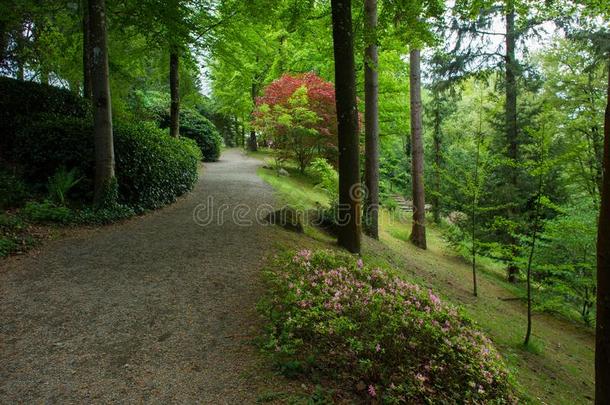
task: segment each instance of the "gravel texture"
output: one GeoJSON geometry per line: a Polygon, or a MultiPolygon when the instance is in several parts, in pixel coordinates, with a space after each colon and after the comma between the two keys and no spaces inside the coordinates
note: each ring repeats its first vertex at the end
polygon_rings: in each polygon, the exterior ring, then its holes
{"type": "Polygon", "coordinates": [[[255,304],[262,290],[260,267],[278,232],[267,225],[240,226],[231,222],[230,213],[239,204],[244,218],[251,219],[257,206],[273,202],[273,190],[256,176],[257,160],[245,157],[237,150],[228,150],[217,163],[206,164],[204,174],[192,193],[167,208],[114,226],[77,231],[65,238],[49,242],[39,252],[0,261],[0,403],[167,402],[220,404],[254,403],[261,390],[277,389],[279,382],[270,378],[252,341],[259,327],[255,304]],[[213,222],[204,226],[194,223],[193,212],[200,203],[207,203],[212,196],[215,205],[228,204],[225,223],[213,222]]]}

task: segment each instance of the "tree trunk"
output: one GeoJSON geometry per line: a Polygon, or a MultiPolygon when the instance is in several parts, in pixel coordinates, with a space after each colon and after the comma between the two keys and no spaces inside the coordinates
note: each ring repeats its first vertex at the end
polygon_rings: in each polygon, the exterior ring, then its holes
{"type": "Polygon", "coordinates": [[[83,97],[89,100],[92,100],[92,58],[90,40],[91,42],[91,34],[89,14],[87,4],[87,0],[83,0],[82,5],[83,11],[82,9],[83,39],[83,97]]]}
{"type": "Polygon", "coordinates": [[[179,136],[180,97],[179,92],[179,57],[177,47],[172,46],[170,53],[170,95],[171,99],[170,116],[170,136],[175,137],[179,136]]]}
{"type": "Polygon", "coordinates": [[[378,224],[379,196],[379,133],[378,110],[378,54],[376,40],[377,14],[377,0],[365,0],[366,35],[370,35],[370,41],[365,51],[365,175],[366,197],[364,211],[365,232],[374,239],[379,239],[378,224]]]}
{"type": "Polygon", "coordinates": [[[361,221],[360,203],[361,193],[359,165],[359,126],[356,93],[351,4],[351,0],[331,0],[335,70],[336,104],[338,126],[339,178],[339,205],[338,230],[338,244],[353,253],[360,253],[361,245],[361,221]]]}
{"type": "Polygon", "coordinates": [[[411,122],[411,142],[412,164],[412,186],[413,208],[413,217],[412,230],[410,238],[411,242],[419,248],[426,249],[425,218],[425,209],[424,172],[424,158],[422,128],[421,76],[420,67],[420,50],[413,48],[410,52],[410,90],[411,122]]]}
{"type": "MultiPolygon", "coordinates": [[[[257,145],[256,132],[253,126],[250,131],[250,136],[248,142],[248,147],[250,151],[257,151],[258,147],[257,145]]],[[[251,98],[254,108],[256,108],[256,99],[258,92],[256,81],[254,77],[251,86],[251,98]]],[[[258,63],[258,55],[256,60],[258,63]]]]}
{"type": "Polygon", "coordinates": [[[476,215],[478,207],[479,174],[480,148],[481,126],[479,123],[479,131],[476,136],[476,151],[474,171],[474,178],[472,208],[472,230],[471,228],[472,243],[471,249],[472,259],[473,293],[474,297],[478,296],[477,284],[476,261],[477,252],[476,237],[477,217],[476,215]]]}
{"type": "Polygon", "coordinates": [[[18,28],[16,44],[16,55],[15,59],[17,66],[16,78],[20,81],[24,81],[25,79],[25,39],[23,34],[24,28],[24,23],[21,23],[18,28]]]}
{"type": "MultiPolygon", "coordinates": [[[[517,93],[516,74],[515,45],[516,41],[515,26],[515,13],[514,0],[506,0],[506,48],[505,65],[506,63],[505,80],[506,104],[505,108],[507,152],[509,161],[516,162],[518,154],[517,129],[517,93]]],[[[518,273],[518,268],[515,263],[511,260],[508,266],[508,281],[514,282],[518,273]]],[[[512,167],[510,170],[509,180],[513,191],[517,191],[517,171],[512,167]]],[[[510,240],[511,245],[517,243],[511,235],[510,240]]],[[[512,209],[509,213],[509,217],[513,216],[512,209]]]]}
{"type": "Polygon", "coordinates": [[[597,253],[597,297],[596,330],[596,355],[595,359],[596,389],[595,404],[600,405],[610,404],[610,281],[610,161],[610,68],[608,75],[607,100],[604,125],[604,153],[603,166],[604,170],[601,199],[601,204],[598,228],[597,253]]]}
{"type": "Polygon", "coordinates": [[[531,243],[530,251],[528,259],[526,280],[527,294],[527,327],[524,341],[524,345],[527,346],[530,340],[532,327],[532,310],[531,287],[531,270],[534,254],[540,216],[541,202],[543,187],[543,183],[542,174],[540,174],[538,188],[538,194],[536,202],[535,216],[534,220],[531,243]]]}
{"type": "Polygon", "coordinates": [[[94,114],[95,163],[95,204],[99,205],[104,202],[107,197],[108,188],[113,180],[115,167],[113,141],[111,104],[110,93],[106,27],[105,0],[89,0],[89,9],[91,36],[92,74],[92,87],[94,114]]]}
{"type": "Polygon", "coordinates": [[[433,217],[436,224],[440,224],[441,200],[441,166],[442,162],[441,151],[442,138],[441,129],[441,115],[439,94],[435,92],[434,96],[435,100],[434,123],[433,141],[434,153],[434,160],[435,164],[434,171],[434,182],[435,192],[432,199],[433,209],[433,217]]]}

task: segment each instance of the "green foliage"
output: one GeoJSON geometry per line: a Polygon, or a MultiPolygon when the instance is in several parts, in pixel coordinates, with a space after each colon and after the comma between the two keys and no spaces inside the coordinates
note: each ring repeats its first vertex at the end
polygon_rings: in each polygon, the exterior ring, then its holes
{"type": "Polygon", "coordinates": [[[18,177],[6,171],[0,169],[0,210],[21,206],[29,194],[26,184],[18,177]]]}
{"type": "Polygon", "coordinates": [[[85,200],[91,197],[93,187],[94,165],[94,151],[92,131],[92,125],[90,121],[82,118],[51,114],[40,114],[32,118],[32,122],[22,127],[16,135],[13,156],[17,163],[23,166],[24,174],[27,180],[42,189],[47,182],[49,175],[54,173],[62,167],[69,167],[77,171],[85,177],[73,188],[75,196],[85,200]]]}
{"type": "MultiPolygon", "coordinates": [[[[176,197],[183,194],[192,188],[197,178],[198,161],[202,158],[200,151],[193,140],[172,138],[151,124],[139,124],[116,122],[114,126],[114,140],[117,176],[119,195],[118,201],[132,206],[138,210],[156,208],[174,201],[176,197]]],[[[47,176],[62,167],[71,167],[83,174],[83,180],[79,182],[75,188],[75,194],[91,198],[93,187],[94,163],[92,130],[90,122],[78,118],[50,115],[45,115],[18,133],[15,156],[25,167],[30,180],[36,182],[43,182],[47,176]]]]}
{"type": "Polygon", "coordinates": [[[309,167],[310,174],[316,180],[316,187],[320,188],[326,192],[329,196],[329,200],[334,202],[338,200],[338,190],[339,178],[337,170],[324,158],[316,158],[311,163],[309,167]]]}
{"type": "Polygon", "coordinates": [[[46,113],[69,115],[75,117],[86,117],[90,115],[91,107],[86,100],[67,90],[31,82],[22,82],[5,77],[0,77],[0,134],[0,155],[10,159],[10,155],[4,156],[4,152],[10,151],[14,141],[15,134],[21,126],[29,124],[34,121],[37,114],[46,113]]]}
{"type": "Polygon", "coordinates": [[[56,205],[50,201],[47,200],[42,202],[28,202],[21,211],[21,215],[28,220],[37,223],[52,223],[67,224],[73,221],[73,216],[72,210],[66,207],[56,205]]]}
{"type": "Polygon", "coordinates": [[[180,112],[180,135],[194,140],[201,150],[203,156],[203,160],[207,162],[217,161],[220,156],[222,142],[222,138],[213,123],[205,117],[196,111],[188,109],[180,112]]]}
{"type": "Polygon", "coordinates": [[[170,137],[152,125],[118,123],[115,127],[115,141],[116,169],[120,201],[132,206],[137,210],[157,208],[174,201],[179,196],[192,189],[198,177],[198,163],[202,158],[201,153],[195,142],[189,139],[177,139],[170,137]]]}
{"type": "Polygon", "coordinates": [[[49,178],[48,185],[49,198],[56,203],[62,206],[66,205],[68,193],[75,185],[79,183],[82,178],[78,178],[78,173],[76,168],[69,170],[62,166],[57,170],[53,176],[49,178]]]}
{"type": "Polygon", "coordinates": [[[114,205],[96,209],[90,208],[86,208],[80,211],[75,212],[74,217],[74,222],[78,224],[91,225],[104,225],[127,219],[135,215],[134,209],[124,204],[114,204],[114,205]]]}
{"type": "Polygon", "coordinates": [[[15,215],[9,215],[0,213],[0,257],[4,257],[25,247],[33,243],[33,239],[26,234],[26,225],[22,219],[15,215]]]}
{"type": "Polygon", "coordinates": [[[557,217],[545,222],[535,263],[536,268],[535,279],[541,286],[539,292],[540,298],[538,306],[543,309],[565,314],[571,311],[578,314],[584,323],[590,325],[594,317],[596,282],[596,228],[597,216],[588,204],[580,204],[568,207],[557,217]]]}
{"type": "Polygon", "coordinates": [[[387,403],[510,403],[514,402],[513,389],[507,371],[490,341],[453,307],[445,304],[435,295],[378,268],[368,267],[354,257],[330,252],[302,250],[280,256],[270,270],[265,273],[270,289],[267,297],[260,305],[261,313],[267,317],[268,325],[265,348],[284,372],[300,373],[333,381],[339,389],[356,390],[361,396],[387,403]]]}

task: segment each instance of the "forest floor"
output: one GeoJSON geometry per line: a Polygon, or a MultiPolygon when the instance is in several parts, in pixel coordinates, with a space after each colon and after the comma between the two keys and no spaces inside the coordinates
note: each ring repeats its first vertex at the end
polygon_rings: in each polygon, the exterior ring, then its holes
{"type": "Polygon", "coordinates": [[[255,175],[259,160],[244,157],[240,151],[227,150],[218,163],[205,164],[204,174],[192,192],[167,208],[118,224],[101,228],[76,230],[25,255],[0,261],[0,403],[166,402],[211,404],[269,402],[304,395],[307,388],[274,374],[252,339],[259,335],[260,320],[254,307],[262,292],[260,269],[280,231],[270,226],[240,226],[231,220],[232,209],[239,205],[242,219],[253,219],[255,206],[274,203],[273,189],[255,175]],[[195,222],[193,213],[205,221],[205,210],[199,209],[211,196],[215,208],[227,204],[224,221],[219,221],[219,210],[213,210],[212,222],[202,227],[195,222]]]}
{"type": "MultiPolygon", "coordinates": [[[[517,383],[525,401],[540,404],[583,404],[592,403],[594,392],[594,335],[592,329],[572,321],[562,319],[551,314],[535,312],[533,318],[533,334],[531,346],[526,349],[522,344],[526,327],[526,307],[521,286],[506,282],[503,267],[483,259],[477,269],[479,297],[472,296],[472,265],[449,248],[440,230],[430,223],[427,227],[428,249],[424,251],[413,246],[408,240],[412,223],[407,213],[391,214],[383,210],[380,219],[380,242],[367,237],[363,237],[363,255],[365,262],[397,269],[408,279],[434,291],[446,300],[463,308],[466,315],[473,319],[492,340],[501,352],[517,383]]],[[[273,171],[261,168],[258,174],[278,191],[278,198],[285,203],[306,210],[328,203],[325,194],[313,185],[313,179],[289,167],[290,177],[278,176],[273,171]]],[[[284,246],[297,246],[314,248],[337,248],[333,238],[311,226],[305,228],[305,236],[284,236],[284,246]]],[[[252,155],[263,160],[270,156],[263,151],[252,155]]]]}

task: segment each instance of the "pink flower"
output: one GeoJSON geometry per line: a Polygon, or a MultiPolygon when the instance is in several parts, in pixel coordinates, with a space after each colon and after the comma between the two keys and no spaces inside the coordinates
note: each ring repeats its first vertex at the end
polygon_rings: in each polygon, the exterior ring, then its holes
{"type": "Polygon", "coordinates": [[[373,385],[369,385],[368,390],[369,395],[372,397],[376,397],[376,391],[373,385]]]}
{"type": "Polygon", "coordinates": [[[430,291],[429,293],[429,297],[433,304],[436,305],[440,305],[441,299],[440,301],[439,297],[434,294],[430,291]]]}
{"type": "Polygon", "coordinates": [[[358,268],[363,268],[364,265],[362,259],[358,259],[357,264],[358,268]]]}
{"type": "Polygon", "coordinates": [[[379,343],[378,342],[375,348],[376,352],[380,352],[381,351],[381,347],[379,343]]]}

